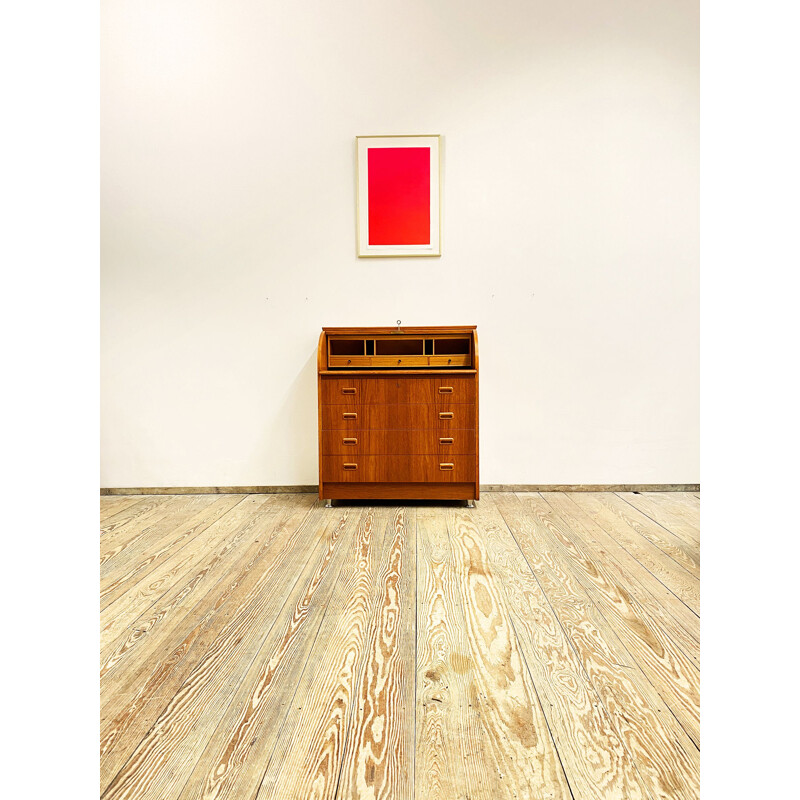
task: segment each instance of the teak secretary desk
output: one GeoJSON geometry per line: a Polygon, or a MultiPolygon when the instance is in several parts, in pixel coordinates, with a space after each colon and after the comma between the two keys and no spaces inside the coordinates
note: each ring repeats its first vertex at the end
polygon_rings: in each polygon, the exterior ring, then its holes
{"type": "Polygon", "coordinates": [[[355,328],[323,327],[318,346],[319,499],[420,499],[472,501],[479,498],[478,419],[478,347],[476,326],[436,327],[397,327],[355,328]]]}

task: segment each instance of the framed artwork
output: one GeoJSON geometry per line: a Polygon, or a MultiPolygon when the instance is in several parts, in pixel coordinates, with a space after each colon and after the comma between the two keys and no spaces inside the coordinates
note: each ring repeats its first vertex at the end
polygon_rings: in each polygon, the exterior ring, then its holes
{"type": "Polygon", "coordinates": [[[357,252],[359,257],[441,256],[440,177],[440,135],[403,135],[399,136],[356,136],[357,190],[357,252]]]}

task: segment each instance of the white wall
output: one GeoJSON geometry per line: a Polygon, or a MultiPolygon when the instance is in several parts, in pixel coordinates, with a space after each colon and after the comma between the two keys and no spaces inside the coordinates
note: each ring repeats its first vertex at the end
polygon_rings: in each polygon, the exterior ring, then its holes
{"type": "Polygon", "coordinates": [[[313,484],[317,482],[315,349],[322,325],[478,324],[481,362],[481,483],[697,482],[699,478],[698,8],[696,0],[457,0],[311,0],[295,3],[258,0],[105,0],[103,7],[102,100],[102,486],[141,486],[313,484]],[[354,136],[389,133],[441,133],[444,147],[443,257],[437,259],[357,259],[355,255],[354,136]]]}

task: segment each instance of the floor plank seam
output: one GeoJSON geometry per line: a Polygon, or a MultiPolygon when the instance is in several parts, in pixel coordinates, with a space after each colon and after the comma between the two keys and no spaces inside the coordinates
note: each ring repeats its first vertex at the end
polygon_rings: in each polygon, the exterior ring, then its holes
{"type": "MultiPolygon", "coordinates": [[[[582,674],[587,684],[591,689],[598,702],[603,708],[614,732],[640,778],[642,785],[648,793],[647,784],[640,772],[638,760],[630,751],[615,721],[615,717],[611,713],[586,669],[582,659],[553,604],[544,587],[532,567],[526,555],[520,546],[516,536],[504,516],[502,511],[497,509],[519,551],[530,571],[561,630],[565,640],[569,646],[582,670],[582,674]]],[[[605,619],[600,609],[595,605],[596,612],[605,619]]],[[[531,672],[523,653],[521,653],[526,664],[526,668],[531,672]]],[[[620,642],[623,648],[627,653],[624,643],[620,642]]],[[[546,719],[547,715],[542,708],[546,719]]]]}
{"type": "MultiPolygon", "coordinates": [[[[145,573],[129,587],[128,591],[135,591],[138,585],[148,578],[149,575],[174,557],[197,538],[210,528],[219,523],[230,513],[246,500],[246,497],[242,497],[242,499],[224,512],[218,517],[212,520],[206,525],[200,528],[182,545],[179,548],[160,564],[156,564],[152,569],[145,573]]],[[[169,586],[162,595],[155,599],[152,605],[141,614],[146,614],[148,610],[160,600],[171,590],[172,586],[169,586]]],[[[104,605],[103,610],[110,607],[117,598],[104,605]]],[[[107,587],[106,594],[110,591],[112,587],[107,587]]],[[[197,513],[202,513],[206,509],[202,509],[197,513]]],[[[101,592],[101,599],[103,596],[103,592],[101,592]]]]}
{"type": "MultiPolygon", "coordinates": [[[[269,770],[270,765],[279,742],[280,734],[276,738],[269,756],[265,761],[261,779],[254,791],[249,800],[256,800],[261,790],[265,778],[269,770]]],[[[318,637],[329,609],[329,602],[321,618],[305,660],[302,668],[298,673],[301,678],[306,669],[318,637]]],[[[294,691],[287,705],[286,711],[278,729],[282,732],[286,725],[286,722],[293,707],[295,697],[301,682],[299,678],[295,683],[294,691]]]]}
{"type": "Polygon", "coordinates": [[[418,516],[416,508],[414,514],[415,572],[414,613],[414,690],[413,705],[414,711],[413,740],[414,744],[412,752],[413,756],[412,784],[413,788],[412,796],[416,797],[416,767],[417,755],[416,751],[417,745],[417,710],[418,688],[418,633],[419,629],[418,622],[419,598],[419,539],[418,516]]]}
{"type": "Polygon", "coordinates": [[[661,522],[660,522],[645,511],[636,506],[624,497],[622,497],[620,493],[614,493],[617,497],[628,505],[633,509],[649,519],[656,525],[674,536],[686,545],[689,546],[694,546],[694,544],[685,540],[678,532],[672,530],[661,522]]]}
{"type": "MultiPolygon", "coordinates": [[[[353,684],[354,688],[353,696],[349,705],[347,718],[348,722],[352,721],[359,699],[357,692],[361,686],[367,666],[368,651],[367,647],[369,643],[372,629],[379,613],[380,601],[380,590],[377,586],[377,580],[381,574],[384,555],[389,556],[393,537],[387,531],[394,518],[394,514],[389,514],[386,521],[382,542],[381,555],[376,564],[375,578],[376,582],[376,590],[373,595],[372,608],[364,633],[365,645],[360,664],[353,684]]],[[[351,733],[351,726],[348,724],[345,728],[341,749],[341,756],[333,795],[334,800],[339,800],[341,784],[347,748],[351,733]]]]}
{"type": "Polygon", "coordinates": [[[523,650],[519,645],[519,637],[513,620],[513,616],[510,612],[508,618],[516,642],[520,657],[528,675],[535,695],[548,731],[552,744],[560,765],[563,777],[571,796],[572,800],[576,800],[575,795],[563,762],[562,756],[552,730],[549,718],[545,710],[537,689],[536,684],[523,650]]]}
{"type": "MultiPolygon", "coordinates": [[[[699,647],[699,641],[692,630],[688,629],[684,623],[677,619],[669,608],[662,607],[658,601],[638,578],[630,574],[626,567],[613,555],[607,552],[602,556],[615,565],[618,570],[625,575],[629,581],[637,585],[642,593],[652,598],[655,603],[659,604],[661,612],[667,616],[677,628],[690,638],[696,640],[699,647]]],[[[570,530],[570,526],[557,509],[542,495],[543,502],[548,506],[555,517],[565,529],[570,530]]],[[[673,636],[669,636],[670,641],[677,647],[684,656],[694,663],[694,659],[673,636]]],[[[676,599],[680,601],[669,588],[664,585],[651,571],[644,569],[648,574],[661,585],[663,589],[676,599]]],[[[681,605],[693,614],[695,619],[699,619],[698,615],[685,603],[681,601],[681,605]]],[[[634,560],[635,560],[621,544],[619,546],[634,560]]]]}
{"type": "MultiPolygon", "coordinates": [[[[614,539],[621,548],[655,580],[677,600],[695,616],[699,621],[700,615],[684,602],[650,570],[646,567],[631,553],[621,543],[614,539]]],[[[560,520],[562,525],[569,529],[569,526],[559,514],[557,509],[553,508],[544,496],[542,499],[551,509],[556,518],[560,520]]],[[[665,634],[672,644],[688,659],[693,662],[693,660],[673,637],[669,636],[665,634]]],[[[628,575],[628,579],[638,584],[644,594],[649,594],[648,590],[632,575],[628,575]]],[[[607,554],[608,558],[615,563],[622,572],[626,572],[624,566],[617,561],[613,556],[607,554]]],[[[669,612],[669,609],[665,609],[665,613],[669,614],[670,618],[683,630],[686,628],[669,612]]],[[[603,528],[606,534],[614,538],[610,533],[603,528]]],[[[636,605],[641,606],[638,600],[636,605]]],[[[690,631],[685,632],[691,635],[690,631]]]]}
{"type": "MultiPolygon", "coordinates": [[[[254,654],[247,667],[241,672],[242,680],[248,675],[277,624],[283,618],[282,611],[288,606],[292,606],[292,600],[295,596],[295,590],[303,577],[303,570],[300,571],[291,588],[287,593],[286,600],[276,614],[267,632],[262,638],[258,647],[254,649],[254,654]]],[[[237,695],[236,691],[232,691],[228,702],[220,713],[215,732],[225,721],[227,711],[236,700],[237,695]]],[[[336,525],[330,524],[324,528],[325,534],[331,534],[339,527],[347,525],[348,515],[346,508],[345,512],[336,525]]],[[[323,534],[312,551],[312,555],[325,550],[325,544],[329,537],[323,534]]],[[[208,748],[215,742],[213,732],[199,757],[195,760],[195,765],[199,764],[208,748]]],[[[193,770],[188,773],[186,781],[177,797],[181,797],[192,777],[193,770]]],[[[305,517],[297,527],[301,528],[306,523],[315,506],[311,506],[305,517]]],[[[287,703],[287,707],[282,726],[291,709],[291,703],[287,703]]],[[[299,680],[295,685],[295,693],[299,684],[299,680]]],[[[270,764],[266,764],[264,775],[270,764]]],[[[278,744],[276,739],[273,748],[278,744]]],[[[299,599],[294,602],[295,607],[299,599]]]]}
{"type": "MultiPolygon", "coordinates": [[[[627,552],[630,557],[634,560],[657,581],[692,613],[699,619],[699,613],[693,609],[669,586],[662,580],[638,558],[618,539],[610,533],[597,521],[593,520],[606,534],[612,537],[621,548],[627,552]]],[[[578,509],[583,510],[567,493],[567,497],[578,509]]],[[[694,579],[691,575],[687,571],[687,575],[694,579]]]]}
{"type": "Polygon", "coordinates": [[[100,547],[107,604],[101,618],[101,800],[200,800],[286,800],[314,795],[322,800],[389,797],[399,800],[505,800],[543,796],[567,800],[696,800],[700,797],[699,495],[636,496],[613,489],[595,493],[490,492],[471,509],[365,503],[327,509],[311,494],[229,497],[226,502],[174,495],[102,498],[100,547]]]}
{"type": "MultiPolygon", "coordinates": [[[[633,663],[637,664],[637,665],[642,673],[643,677],[657,694],[661,699],[665,707],[670,713],[675,720],[675,721],[687,737],[695,746],[699,750],[698,744],[695,739],[687,729],[675,712],[670,702],[668,702],[668,699],[664,697],[663,690],[659,689],[659,687],[653,684],[653,683],[649,678],[647,674],[642,669],[641,665],[633,655],[630,651],[627,645],[620,639],[620,644],[625,653],[630,657],[633,663]]],[[[688,660],[688,657],[685,652],[680,646],[679,644],[675,642],[671,637],[670,640],[673,644],[673,646],[681,652],[688,660]]],[[[607,621],[608,621],[605,615],[600,608],[597,608],[597,611],[600,616],[607,621]]],[[[554,508],[554,514],[558,515],[557,511],[554,508]]],[[[657,577],[653,575],[653,576],[657,581],[657,577]]],[[[547,502],[546,498],[543,498],[545,500],[546,504],[547,502]]],[[[660,580],[659,583],[664,584],[660,580]]],[[[652,575],[651,571],[647,570],[652,575]]],[[[631,555],[632,559],[634,557],[631,555]]],[[[642,567],[645,569],[647,568],[642,567]]],[[[664,587],[667,588],[669,587],[664,587]]],[[[699,673],[699,668],[698,671],[699,673]]]]}
{"type": "MultiPolygon", "coordinates": [[[[174,588],[175,584],[171,584],[165,589],[164,593],[154,599],[152,603],[135,617],[127,627],[123,629],[113,641],[108,643],[107,647],[110,647],[130,630],[135,628],[136,625],[151,612],[153,608],[165,598],[174,588]]],[[[188,610],[187,614],[190,614],[198,604],[202,602],[204,595],[197,598],[193,606],[188,610]]],[[[195,565],[195,569],[200,569],[207,561],[202,559],[195,565]]],[[[206,593],[213,590],[222,578],[222,575],[216,583],[207,588],[206,593]]],[[[191,579],[184,584],[184,587],[191,583],[191,579]]],[[[138,582],[127,592],[133,591],[138,582]]],[[[237,504],[229,510],[231,511],[240,504],[237,504]]],[[[216,521],[221,522],[222,516],[216,521]]],[[[106,607],[110,608],[113,603],[106,607]]],[[[103,650],[107,650],[104,646],[103,650]]]]}
{"type": "MultiPolygon", "coordinates": [[[[205,592],[197,597],[189,608],[184,613],[181,619],[184,619],[192,615],[198,607],[203,603],[207,596],[220,586],[224,582],[226,575],[222,574],[213,583],[206,588],[205,592]]],[[[139,624],[141,619],[151,610],[149,609],[144,611],[133,621],[132,626],[139,624]]],[[[202,567],[205,562],[200,561],[196,566],[202,573],[202,567]]],[[[189,585],[193,579],[191,579],[184,584],[183,588],[189,585]]],[[[123,631],[114,641],[118,641],[124,634],[123,631]]],[[[265,543],[260,551],[267,547],[269,543],[265,543]]],[[[246,544],[246,539],[241,542],[241,546],[246,544]]],[[[114,644],[110,642],[109,647],[114,644]]],[[[256,532],[254,535],[261,535],[256,532]]],[[[161,599],[170,591],[164,594],[161,599]]],[[[304,524],[305,520],[300,523],[304,524]]],[[[247,527],[246,525],[241,527],[247,527]]]]}
{"type": "MultiPolygon", "coordinates": [[[[105,798],[113,787],[116,780],[119,775],[125,768],[136,754],[141,743],[146,741],[163,716],[164,712],[169,708],[169,706],[198,670],[203,663],[206,657],[203,658],[195,667],[180,685],[173,696],[169,698],[159,714],[138,744],[132,751],[129,757],[117,772],[114,777],[109,783],[101,798],[105,798]]],[[[276,614],[271,623],[268,629],[264,634],[258,648],[254,648],[254,654],[243,673],[246,674],[252,666],[261,648],[278,621],[278,614],[276,614]]],[[[221,723],[227,710],[235,697],[235,692],[232,692],[227,702],[219,715],[219,722],[221,723]]],[[[295,587],[302,576],[302,569],[293,583],[291,588],[287,594],[287,601],[292,595],[295,587]]],[[[297,528],[302,528],[308,519],[309,512],[297,528]]],[[[312,552],[315,552],[325,539],[321,538],[312,552]]],[[[187,776],[187,784],[191,775],[187,776]]],[[[221,608],[214,612],[219,613],[221,608]]],[[[208,647],[213,646],[213,641],[208,647]]],[[[197,640],[193,645],[197,645],[197,640]]],[[[202,752],[197,760],[202,756],[202,752]]]]}
{"type": "MultiPolygon", "coordinates": [[[[622,516],[622,514],[612,507],[605,505],[624,525],[637,534],[645,541],[657,548],[666,557],[670,559],[680,568],[684,570],[695,579],[699,579],[666,548],[667,543],[661,544],[651,539],[636,527],[635,520],[630,522],[622,516]]],[[[674,546],[685,555],[689,561],[694,562],[690,555],[683,550],[684,547],[690,547],[677,534],[661,525],[657,525],[669,535],[673,537],[684,546],[682,547],[674,546]]],[[[628,504],[632,510],[634,507],[628,504]]]]}
{"type": "MultiPolygon", "coordinates": [[[[676,723],[692,743],[699,749],[695,740],[690,734],[675,713],[671,705],[664,696],[662,691],[649,678],[647,674],[630,651],[628,647],[620,638],[617,633],[617,638],[621,649],[638,668],[641,673],[641,679],[645,680],[650,687],[660,698],[663,703],[665,708],[669,711],[676,723]]],[[[517,539],[511,526],[505,516],[502,510],[498,508],[498,512],[506,525],[527,563],[529,568],[537,581],[549,605],[560,625],[565,636],[577,658],[582,664],[579,654],[575,648],[571,638],[563,627],[559,616],[556,614],[551,602],[529,562],[517,539]]],[[[606,623],[613,632],[614,626],[610,625],[609,621],[602,609],[593,602],[587,590],[587,595],[594,606],[596,612],[606,623]]],[[[592,681],[587,674],[587,681],[592,687],[600,702],[603,702],[592,681]]],[[[632,759],[638,770],[638,761],[625,747],[626,751],[632,759]]],[[[622,738],[616,725],[613,726],[624,747],[624,738],[622,738]]],[[[580,578],[577,578],[579,585],[584,585],[580,578]]],[[[552,508],[545,498],[542,498],[546,504],[552,508]]],[[[553,508],[553,513],[558,516],[557,512],[553,508]]],[[[607,712],[609,712],[605,704],[603,704],[607,712]]],[[[613,717],[611,717],[613,724],[613,717]]]]}

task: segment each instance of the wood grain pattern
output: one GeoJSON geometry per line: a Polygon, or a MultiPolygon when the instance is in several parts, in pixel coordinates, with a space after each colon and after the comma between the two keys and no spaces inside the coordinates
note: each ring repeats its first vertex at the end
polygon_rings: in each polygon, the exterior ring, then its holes
{"type": "Polygon", "coordinates": [[[264,535],[264,523],[268,524],[264,509],[277,513],[278,509],[264,497],[247,499],[217,524],[221,530],[223,545],[212,551],[206,551],[203,558],[198,559],[194,569],[187,573],[182,580],[175,581],[156,603],[145,611],[125,628],[120,635],[101,650],[100,682],[110,681],[115,670],[128,667],[134,656],[148,658],[158,649],[165,646],[164,637],[173,632],[170,623],[191,611],[195,612],[200,607],[193,605],[204,599],[217,580],[225,577],[235,564],[232,560],[239,555],[239,547],[249,547],[254,539],[259,542],[259,536],[264,535]]]}
{"type": "MultiPolygon", "coordinates": [[[[588,551],[603,570],[610,572],[612,579],[629,593],[655,617],[694,662],[699,667],[699,628],[697,615],[650,572],[643,567],[617,540],[614,533],[610,533],[600,526],[569,498],[562,493],[542,493],[538,495],[547,505],[539,510],[545,515],[551,510],[554,516],[554,521],[561,531],[580,544],[583,549],[588,551]]],[[[533,500],[533,496],[520,495],[520,497],[533,500]]]]}
{"type": "Polygon", "coordinates": [[[428,508],[417,511],[417,668],[415,784],[415,797],[436,800],[469,797],[475,800],[503,797],[502,780],[489,756],[478,704],[473,704],[476,682],[476,664],[470,657],[457,574],[451,549],[447,515],[440,510],[428,508]]]}
{"type": "Polygon", "coordinates": [[[475,457],[457,454],[437,455],[362,455],[355,454],[348,456],[323,455],[321,464],[326,480],[333,482],[378,483],[400,482],[417,483],[468,483],[475,479],[475,457]]]}
{"type": "MultiPolygon", "coordinates": [[[[622,524],[632,529],[659,548],[699,580],[700,574],[700,556],[699,545],[692,542],[687,542],[637,509],[615,494],[611,493],[600,493],[591,497],[598,501],[616,516],[622,524]]],[[[617,523],[613,522],[611,527],[616,528],[617,523]]]]}
{"type": "Polygon", "coordinates": [[[400,508],[394,515],[391,528],[386,535],[391,540],[377,580],[382,589],[370,631],[359,682],[356,687],[356,704],[343,758],[337,798],[397,798],[403,800],[413,798],[414,752],[413,728],[404,722],[414,707],[416,553],[414,511],[400,508]]]}
{"type": "Polygon", "coordinates": [[[471,689],[471,703],[480,713],[489,763],[501,780],[502,797],[530,800],[540,797],[566,800],[572,796],[536,690],[523,661],[498,579],[491,570],[486,543],[468,513],[454,513],[451,537],[457,579],[465,620],[465,632],[471,661],[475,664],[475,681],[471,689]]]}
{"type": "Polygon", "coordinates": [[[101,566],[100,608],[105,608],[143,580],[161,565],[244,499],[243,496],[230,495],[217,497],[209,502],[208,496],[199,506],[187,506],[174,516],[170,515],[166,525],[156,525],[149,535],[137,538],[135,546],[129,546],[101,566]]]}
{"type": "Polygon", "coordinates": [[[409,377],[394,371],[381,377],[365,377],[354,375],[343,377],[322,376],[320,402],[325,405],[394,404],[414,403],[431,404],[475,403],[476,393],[474,376],[456,376],[448,374],[442,374],[425,377],[409,377]],[[442,389],[450,389],[453,391],[439,391],[442,389]]]}
{"type": "Polygon", "coordinates": [[[340,769],[353,715],[357,688],[370,628],[381,593],[376,577],[385,555],[385,542],[388,525],[388,509],[366,508],[352,539],[351,550],[329,604],[318,637],[310,654],[279,736],[276,749],[271,756],[258,791],[258,800],[276,799],[287,800],[298,797],[332,800],[336,794],[340,769]]]}
{"type": "Polygon", "coordinates": [[[321,405],[321,430],[344,431],[367,430],[400,430],[409,429],[443,431],[474,429],[476,416],[475,404],[444,404],[440,407],[417,403],[410,404],[359,405],[347,406],[321,405]],[[441,413],[453,415],[441,418],[441,413]],[[355,417],[346,417],[347,414],[355,414],[355,417]]]}
{"type": "Polygon", "coordinates": [[[677,512],[675,505],[661,501],[658,493],[620,493],[620,498],[689,544],[699,548],[699,508],[692,513],[677,512]]]}
{"type": "Polygon", "coordinates": [[[134,506],[143,501],[143,498],[134,496],[119,496],[115,497],[106,497],[101,499],[100,510],[100,519],[102,523],[134,506]]]}
{"type": "Polygon", "coordinates": [[[639,563],[659,580],[695,613],[699,615],[700,601],[699,582],[695,576],[651,542],[626,525],[622,525],[614,521],[613,514],[592,496],[584,493],[569,494],[569,498],[591,518],[602,527],[613,527],[615,538],[639,563]]]}
{"type": "Polygon", "coordinates": [[[105,521],[101,527],[102,548],[100,555],[100,562],[101,566],[116,556],[132,543],[149,532],[151,525],[160,520],[167,519],[171,513],[182,506],[182,499],[174,497],[166,496],[157,497],[153,496],[143,500],[128,511],[117,515],[105,521]]]}
{"type": "Polygon", "coordinates": [[[362,328],[357,335],[323,327],[319,340],[317,364],[319,451],[319,497],[333,499],[327,486],[336,483],[339,498],[355,498],[370,485],[452,483],[451,492],[465,484],[475,484],[460,495],[460,500],[479,497],[477,332],[474,326],[464,326],[457,334],[440,334],[432,328],[422,336],[405,336],[400,330],[387,335],[374,328],[362,328]],[[474,357],[475,371],[469,374],[453,368],[471,363],[474,357]],[[364,365],[385,367],[383,372],[355,369],[364,365]],[[433,367],[426,372],[406,369],[424,364],[433,367]],[[440,439],[452,433],[452,441],[436,441],[440,439]],[[348,484],[359,485],[351,493],[348,484]],[[335,366],[342,368],[338,373],[330,368],[335,366]]]}
{"type": "Polygon", "coordinates": [[[450,482],[430,483],[365,483],[331,482],[325,484],[325,496],[332,499],[375,500],[458,500],[475,495],[475,485],[471,483],[450,482]]]}
{"type": "MultiPolygon", "coordinates": [[[[157,547],[150,558],[144,558],[141,580],[137,581],[137,575],[134,570],[131,581],[132,590],[107,605],[101,612],[101,648],[112,641],[140,615],[151,607],[175,583],[219,544],[226,535],[226,527],[207,524],[197,536],[193,547],[180,548],[170,555],[169,547],[157,547]]],[[[185,529],[179,528],[179,540],[192,539],[196,531],[194,526],[185,529]]],[[[225,497],[224,509],[229,510],[244,498],[236,496],[225,497]]],[[[210,520],[204,518],[201,527],[210,520]]],[[[220,509],[216,508],[213,513],[215,517],[220,509]]]]}
{"type": "Polygon", "coordinates": [[[614,628],[632,655],[694,742],[699,742],[699,668],[659,621],[628,592],[613,581],[610,575],[591,556],[583,544],[564,532],[547,511],[539,511],[535,497],[527,503],[527,508],[532,511],[534,521],[541,524],[542,535],[561,553],[569,559],[568,564],[575,567],[575,575],[604,613],[606,619],[614,628]]]}
{"type": "MultiPolygon", "coordinates": [[[[242,700],[238,687],[253,677],[251,667],[264,650],[271,655],[266,664],[259,664],[256,684],[269,685],[273,657],[280,657],[310,602],[309,593],[313,594],[330,562],[337,543],[341,540],[347,518],[346,511],[339,518],[331,518],[322,531],[317,531],[310,553],[295,553],[298,572],[290,584],[288,595],[267,591],[270,584],[265,573],[241,601],[217,637],[139,744],[125,765],[115,776],[104,793],[103,798],[161,798],[165,796],[178,796],[209,742],[220,720],[229,719],[226,713],[233,699],[242,700]],[[289,619],[282,617],[282,627],[275,624],[281,607],[291,609],[289,619]]],[[[257,702],[257,690],[244,704],[257,702]]]]}
{"type": "Polygon", "coordinates": [[[699,796],[699,622],[696,614],[635,556],[672,564],[693,580],[698,546],[665,524],[697,527],[698,500],[677,495],[669,508],[644,500],[661,521],[617,495],[588,495],[582,504],[568,495],[487,493],[474,510],[447,504],[324,506],[311,494],[143,498],[105,506],[100,552],[106,566],[103,587],[115,596],[103,611],[104,643],[101,653],[101,796],[107,800],[239,800],[352,800],[515,800],[539,798],[582,800],[696,800],[699,796]]]}
{"type": "MultiPolygon", "coordinates": [[[[188,678],[215,653],[228,634],[232,620],[249,611],[257,626],[260,614],[267,619],[273,618],[283,600],[281,593],[265,591],[269,585],[293,585],[321,532],[316,527],[324,518],[323,510],[294,505],[285,509],[274,528],[262,527],[263,535],[202,600],[177,619],[161,641],[156,640],[149,648],[147,636],[137,652],[135,661],[115,670],[102,690],[101,723],[101,789],[105,788],[128,760],[145,735],[166,710],[188,678]]],[[[246,619],[237,627],[243,636],[248,629],[246,619]]],[[[244,525],[260,527],[257,520],[244,525]]]]}
{"type": "Polygon", "coordinates": [[[367,454],[381,454],[404,453],[448,455],[455,454],[476,454],[476,438],[474,430],[449,430],[445,432],[429,430],[408,430],[363,430],[341,431],[322,431],[321,435],[323,455],[338,455],[347,456],[367,454]]]}
{"type": "Polygon", "coordinates": [[[331,529],[326,548],[320,551],[315,564],[313,558],[279,615],[276,623],[241,681],[236,693],[194,768],[180,796],[181,800],[195,800],[199,798],[221,798],[253,797],[261,781],[265,763],[276,744],[287,707],[292,703],[297,684],[287,678],[301,671],[316,637],[331,591],[336,583],[343,556],[347,550],[354,526],[360,515],[359,510],[344,510],[331,529]]]}
{"type": "Polygon", "coordinates": [[[578,797],[588,797],[596,793],[603,797],[623,800],[649,797],[638,773],[635,762],[616,730],[613,720],[586,674],[539,582],[507,527],[499,525],[481,509],[473,515],[484,534],[491,565],[503,590],[521,651],[536,688],[573,794],[578,797]]]}
{"type": "Polygon", "coordinates": [[[667,796],[682,784],[691,797],[699,781],[697,738],[691,736],[696,730],[697,699],[686,659],[680,662],[681,670],[674,678],[666,665],[674,664],[674,652],[665,652],[662,646],[665,639],[654,635],[646,619],[642,622],[633,614],[642,612],[627,602],[623,591],[622,624],[611,626],[607,617],[614,612],[606,587],[600,574],[594,582],[588,577],[597,573],[597,565],[586,560],[585,568],[579,571],[577,561],[569,553],[580,551],[562,544],[546,514],[538,516],[512,496],[495,496],[499,510],[552,604],[582,661],[587,674],[610,712],[616,715],[616,727],[641,770],[648,770],[659,795],[667,796]],[[664,663],[653,666],[653,655],[661,655],[664,663]],[[679,749],[667,749],[664,743],[679,742],[679,749]],[[664,699],[665,693],[672,701],[672,705],[664,699]]]}

